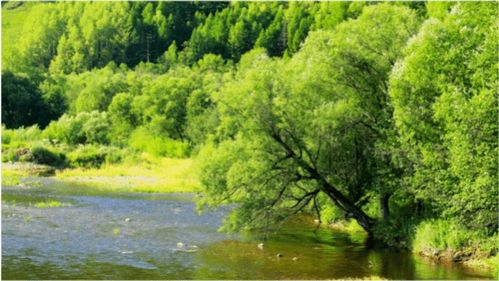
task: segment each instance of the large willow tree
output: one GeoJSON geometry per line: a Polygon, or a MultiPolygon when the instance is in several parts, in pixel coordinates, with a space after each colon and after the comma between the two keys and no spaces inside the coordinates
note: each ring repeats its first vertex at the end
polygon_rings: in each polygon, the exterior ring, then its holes
{"type": "Polygon", "coordinates": [[[360,17],[341,24],[332,32],[319,31],[311,34],[299,52],[289,60],[270,59],[261,51],[254,51],[242,57],[238,70],[215,97],[221,121],[212,144],[202,151],[200,157],[201,180],[207,197],[201,202],[214,206],[224,203],[236,203],[236,207],[227,221],[228,228],[255,227],[272,219],[281,219],[306,207],[319,209],[318,195],[325,194],[337,206],[355,218],[366,231],[371,232],[376,221],[360,208],[366,203],[365,196],[371,193],[387,194],[392,191],[386,172],[394,170],[390,152],[382,143],[387,142],[392,131],[389,117],[391,113],[387,97],[387,79],[392,66],[401,55],[401,50],[410,36],[416,32],[417,22],[414,12],[407,8],[384,4],[366,8],[360,17]]]}
{"type": "Polygon", "coordinates": [[[404,58],[394,69],[390,82],[390,92],[395,109],[394,115],[405,153],[411,162],[407,168],[409,180],[415,193],[436,211],[455,219],[459,219],[467,227],[497,231],[498,165],[498,105],[497,100],[498,78],[498,67],[497,46],[498,38],[497,5],[493,3],[460,3],[453,6],[447,15],[427,20],[415,38],[410,42],[404,58]]]}

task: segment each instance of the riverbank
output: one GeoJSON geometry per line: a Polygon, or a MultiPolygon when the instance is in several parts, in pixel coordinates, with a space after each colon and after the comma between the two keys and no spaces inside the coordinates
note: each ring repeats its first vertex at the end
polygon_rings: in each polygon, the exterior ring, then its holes
{"type": "MultiPolygon", "coordinates": [[[[96,194],[117,192],[172,193],[192,193],[200,191],[200,185],[195,175],[192,159],[151,158],[138,164],[131,163],[109,164],[104,165],[99,168],[75,168],[57,169],[50,166],[19,162],[11,163],[2,163],[2,186],[34,186],[43,184],[37,178],[41,176],[50,178],[61,185],[57,188],[63,189],[69,186],[73,189],[87,190],[91,194],[96,194]]],[[[450,263],[461,264],[472,269],[485,270],[492,272],[498,272],[499,259],[497,255],[491,256],[495,253],[487,253],[473,248],[456,250],[433,248],[429,237],[428,237],[420,240],[417,248],[411,247],[415,255],[422,256],[440,263],[450,263]]],[[[345,221],[339,220],[326,226],[334,231],[349,234],[352,241],[361,240],[365,233],[362,229],[354,220],[345,221]]],[[[42,208],[59,207],[49,202],[45,205],[36,207],[42,208]]]]}
{"type": "Polygon", "coordinates": [[[199,183],[197,179],[194,175],[192,159],[151,158],[144,162],[139,164],[130,163],[110,164],[104,165],[99,168],[73,168],[57,169],[50,166],[19,162],[11,163],[2,163],[2,185],[13,186],[23,184],[23,178],[35,178],[41,176],[47,176],[53,178],[66,184],[71,184],[104,190],[110,192],[135,192],[158,193],[191,193],[199,191],[199,183]]]}
{"type": "Polygon", "coordinates": [[[499,256],[496,254],[493,256],[489,253],[477,248],[470,248],[472,247],[457,249],[449,249],[441,250],[443,249],[431,248],[429,247],[425,249],[420,251],[416,251],[415,254],[417,254],[428,259],[442,263],[459,263],[467,267],[475,269],[481,269],[486,270],[491,272],[495,272],[495,276],[499,279],[499,256]]]}
{"type": "MultiPolygon", "coordinates": [[[[441,226],[438,222],[430,226],[427,222],[426,225],[420,225],[416,226],[416,232],[411,239],[412,243],[406,249],[404,246],[403,250],[411,251],[413,254],[438,263],[449,264],[459,264],[474,270],[485,270],[493,273],[499,280],[499,257],[497,249],[497,235],[490,237],[485,241],[478,239],[469,233],[458,233],[457,228],[446,234],[441,233],[441,226]],[[446,246],[436,247],[435,241],[443,241],[451,239],[459,240],[458,235],[466,236],[467,242],[462,242],[474,246],[468,246],[456,247],[446,246]],[[426,233],[417,232],[422,228],[428,228],[426,232],[431,232],[433,236],[426,233]]],[[[367,238],[367,234],[357,222],[353,220],[341,220],[326,225],[335,231],[346,233],[354,237],[358,237],[361,232],[367,238]]]]}

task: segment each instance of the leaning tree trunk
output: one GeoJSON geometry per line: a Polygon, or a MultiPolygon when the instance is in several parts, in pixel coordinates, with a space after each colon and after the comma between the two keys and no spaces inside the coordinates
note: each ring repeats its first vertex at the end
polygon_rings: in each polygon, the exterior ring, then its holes
{"type": "Polygon", "coordinates": [[[351,214],[357,221],[362,228],[372,237],[373,232],[373,228],[376,222],[373,218],[370,217],[363,211],[346,197],[337,189],[326,180],[317,169],[317,168],[309,164],[294,152],[294,151],[281,137],[278,133],[274,133],[270,136],[284,148],[288,155],[295,160],[297,164],[309,173],[310,178],[315,179],[319,183],[320,189],[328,195],[338,207],[351,214]]]}
{"type": "Polygon", "coordinates": [[[367,214],[354,204],[339,191],[323,179],[321,184],[325,192],[333,201],[336,205],[348,213],[352,214],[352,216],[367,233],[371,236],[373,231],[373,228],[376,222],[373,218],[369,217],[367,214]]]}

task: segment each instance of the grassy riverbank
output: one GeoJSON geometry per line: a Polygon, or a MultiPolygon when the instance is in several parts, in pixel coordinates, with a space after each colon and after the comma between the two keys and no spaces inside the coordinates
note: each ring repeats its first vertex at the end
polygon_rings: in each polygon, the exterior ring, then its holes
{"type": "Polygon", "coordinates": [[[55,169],[49,166],[18,162],[13,164],[11,163],[3,163],[2,170],[2,185],[14,186],[22,184],[23,178],[34,177],[50,174],[54,178],[66,184],[74,184],[80,186],[97,189],[110,192],[140,192],[161,193],[196,192],[199,188],[199,183],[197,179],[194,175],[192,159],[182,159],[160,158],[146,157],[139,163],[130,163],[106,164],[98,168],[75,168],[55,169]]]}
{"type": "Polygon", "coordinates": [[[194,175],[192,159],[151,158],[147,162],[141,165],[128,164],[126,163],[105,165],[99,168],[94,168],[86,169],[82,168],[68,169],[57,171],[55,177],[60,180],[70,183],[76,183],[109,189],[111,191],[150,192],[164,193],[175,192],[193,192],[197,191],[199,187],[199,183],[197,179],[194,175]]]}

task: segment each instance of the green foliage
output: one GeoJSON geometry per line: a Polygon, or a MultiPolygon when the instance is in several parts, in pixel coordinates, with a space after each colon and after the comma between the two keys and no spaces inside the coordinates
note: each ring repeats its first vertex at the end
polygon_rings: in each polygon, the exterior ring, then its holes
{"type": "Polygon", "coordinates": [[[75,113],[96,111],[106,111],[115,94],[126,91],[128,85],[127,84],[125,78],[125,73],[113,63],[112,63],[101,69],[86,72],[79,74],[73,74],[65,77],[64,89],[68,105],[71,112],[75,113]]]}
{"type": "Polygon", "coordinates": [[[407,179],[417,196],[426,200],[436,202],[442,214],[458,219],[465,225],[474,229],[488,228],[492,233],[497,231],[498,194],[497,185],[498,126],[497,122],[498,108],[496,95],[497,83],[497,67],[496,44],[499,36],[495,27],[497,7],[490,3],[460,3],[453,6],[452,11],[442,20],[431,18],[425,22],[417,36],[412,40],[407,49],[405,58],[394,69],[390,83],[390,92],[394,107],[394,118],[400,134],[400,141],[410,162],[405,169],[410,172],[407,179]]]}
{"type": "Polygon", "coordinates": [[[237,203],[240,207],[228,222],[230,228],[258,226],[258,220],[265,221],[268,216],[279,220],[285,215],[309,206],[321,191],[334,199],[345,212],[355,212],[357,216],[367,216],[352,204],[362,205],[362,199],[368,191],[378,191],[375,166],[387,165],[373,155],[376,140],[382,140],[384,132],[389,126],[384,120],[387,97],[385,83],[392,64],[401,54],[400,49],[416,30],[417,24],[414,13],[407,8],[380,5],[367,8],[358,19],[338,25],[335,32],[315,32],[310,35],[300,51],[288,61],[271,60],[263,54],[253,51],[242,57],[239,68],[232,81],[226,82],[220,93],[215,96],[220,116],[219,137],[221,141],[212,148],[210,153],[202,151],[201,181],[211,204],[228,197],[228,202],[237,203]]]}
{"type": "Polygon", "coordinates": [[[66,114],[62,116],[59,120],[51,122],[48,127],[44,130],[43,135],[53,142],[72,144],[97,143],[104,144],[109,143],[109,126],[110,128],[109,120],[105,112],[100,112],[94,111],[92,112],[82,112],[75,116],[71,116],[66,114]]]}
{"type": "Polygon", "coordinates": [[[130,137],[129,142],[130,147],[135,149],[149,153],[155,156],[180,157],[178,158],[186,157],[189,151],[188,148],[188,144],[185,142],[174,140],[170,138],[166,137],[162,137],[153,133],[145,128],[139,127],[132,133],[130,137]]]}
{"type": "Polygon", "coordinates": [[[61,202],[51,199],[47,201],[39,202],[38,202],[33,205],[37,208],[52,208],[64,206],[64,205],[66,205],[61,202]]]}
{"type": "Polygon", "coordinates": [[[426,251],[430,249],[438,249],[443,250],[448,249],[457,250],[468,247],[480,247],[482,250],[489,251],[497,246],[497,236],[489,240],[483,239],[488,236],[482,231],[474,231],[467,228],[461,224],[451,220],[436,219],[438,220],[432,220],[424,221],[417,226],[415,233],[413,245],[413,249],[418,252],[422,251],[426,251]]]}
{"type": "Polygon", "coordinates": [[[68,161],[71,166],[76,167],[85,167],[83,168],[99,167],[105,162],[108,152],[107,148],[93,145],[86,145],[82,146],[79,146],[71,152],[67,154],[68,161]]]}
{"type": "Polygon", "coordinates": [[[9,149],[2,148],[2,162],[14,162],[19,160],[19,157],[17,149],[7,148],[9,149]]]}
{"type": "Polygon", "coordinates": [[[29,78],[12,73],[5,70],[2,74],[2,121],[8,128],[16,128],[22,126],[29,126],[35,124],[37,124],[42,127],[46,126],[49,120],[45,116],[47,112],[47,107],[37,86],[29,78]]]}
{"type": "Polygon", "coordinates": [[[115,95],[109,107],[108,113],[111,121],[111,133],[112,137],[111,142],[120,144],[125,143],[131,133],[137,124],[137,118],[132,109],[133,95],[126,93],[120,93],[115,95]]]}
{"type": "Polygon", "coordinates": [[[2,145],[6,144],[8,145],[12,145],[16,143],[21,143],[31,141],[40,140],[41,138],[42,132],[39,128],[37,124],[29,127],[23,127],[16,129],[7,129],[2,123],[2,145]]]}
{"type": "Polygon", "coordinates": [[[73,167],[99,167],[107,163],[119,163],[135,157],[185,157],[198,153],[199,176],[205,195],[199,206],[215,206],[226,203],[236,204],[224,225],[227,230],[260,227],[299,212],[314,213],[325,222],[354,218],[349,226],[361,226],[389,245],[408,248],[413,238],[415,247],[460,248],[475,244],[485,248],[497,237],[498,106],[497,101],[497,7],[492,3],[429,3],[323,2],[232,2],[190,2],[24,3],[17,7],[9,2],[2,6],[3,27],[2,62],[2,161],[30,161],[61,166],[65,160],[59,150],[67,154],[66,163],[73,167]]]}
{"type": "Polygon", "coordinates": [[[321,210],[321,218],[322,222],[329,224],[330,224],[338,220],[344,219],[344,213],[342,210],[335,206],[330,204],[324,204],[323,208],[321,210]]]}
{"type": "Polygon", "coordinates": [[[64,165],[65,161],[65,155],[61,153],[53,151],[52,150],[42,146],[36,146],[28,150],[30,151],[23,155],[18,159],[21,161],[31,162],[39,164],[43,164],[51,166],[60,166],[64,165]]]}

